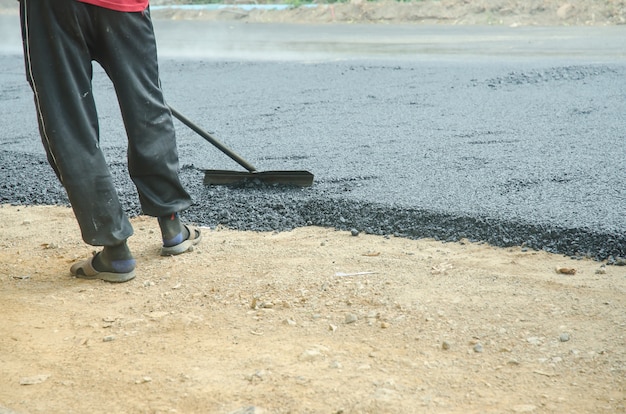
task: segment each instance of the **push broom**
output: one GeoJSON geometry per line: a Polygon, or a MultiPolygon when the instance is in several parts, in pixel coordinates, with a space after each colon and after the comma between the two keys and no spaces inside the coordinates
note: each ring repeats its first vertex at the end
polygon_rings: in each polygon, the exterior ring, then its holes
{"type": "Polygon", "coordinates": [[[314,178],[313,174],[307,171],[297,170],[273,171],[259,171],[251,164],[225,145],[212,135],[202,129],[180,113],[170,106],[173,116],[195,132],[248,171],[210,170],[205,170],[204,185],[234,185],[257,180],[266,184],[278,184],[291,186],[306,187],[311,186],[314,178]]]}

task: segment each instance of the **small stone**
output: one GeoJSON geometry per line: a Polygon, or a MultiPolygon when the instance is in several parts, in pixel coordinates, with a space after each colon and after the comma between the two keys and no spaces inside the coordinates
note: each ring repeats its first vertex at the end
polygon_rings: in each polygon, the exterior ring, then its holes
{"type": "Polygon", "coordinates": [[[246,379],[251,382],[255,382],[262,381],[268,377],[269,373],[267,370],[258,370],[254,373],[250,375],[246,376],[246,379]]]}
{"type": "Polygon", "coordinates": [[[562,342],[568,342],[571,338],[569,333],[561,333],[559,337],[559,341],[562,342]]]}
{"type": "Polygon", "coordinates": [[[534,405],[528,404],[520,404],[522,405],[517,405],[512,408],[515,413],[526,413],[533,412],[538,408],[534,405]]]}
{"type": "Polygon", "coordinates": [[[447,341],[443,341],[441,346],[443,350],[449,350],[451,346],[451,344],[447,341]]]}
{"type": "Polygon", "coordinates": [[[358,319],[357,315],[350,313],[345,316],[345,322],[346,324],[350,324],[356,322],[358,319]]]}
{"type": "Polygon", "coordinates": [[[309,349],[305,351],[299,356],[299,360],[304,362],[308,361],[312,361],[323,358],[323,355],[321,351],[317,349],[309,349]]]}
{"type": "Polygon", "coordinates": [[[103,342],[111,342],[115,340],[116,339],[115,335],[108,335],[103,338],[103,342]]]}
{"type": "Polygon", "coordinates": [[[483,348],[482,344],[478,343],[473,347],[474,352],[478,353],[482,353],[483,352],[483,348]]]}
{"type": "Polygon", "coordinates": [[[361,233],[358,230],[353,228],[352,230],[351,228],[351,235],[355,237],[359,235],[361,233]]]}
{"type": "Polygon", "coordinates": [[[34,375],[36,376],[22,378],[20,381],[20,385],[33,385],[42,383],[46,381],[50,376],[50,374],[41,374],[39,375],[34,375]]]}
{"type": "Polygon", "coordinates": [[[558,267],[557,266],[556,271],[557,273],[561,274],[570,275],[574,275],[577,273],[577,269],[574,268],[558,267]]]}
{"type": "Polygon", "coordinates": [[[527,342],[533,345],[541,345],[541,339],[538,337],[529,337],[525,340],[527,340],[527,342]]]}
{"type": "Polygon", "coordinates": [[[263,414],[264,412],[265,411],[260,408],[255,406],[250,406],[246,407],[243,407],[231,412],[231,413],[228,414],[263,414]]]}
{"type": "Polygon", "coordinates": [[[17,275],[12,277],[15,279],[23,280],[27,280],[31,278],[31,276],[29,275],[17,275]]]}
{"type": "Polygon", "coordinates": [[[286,319],[282,322],[285,324],[289,326],[295,326],[298,324],[292,319],[286,319]]]}

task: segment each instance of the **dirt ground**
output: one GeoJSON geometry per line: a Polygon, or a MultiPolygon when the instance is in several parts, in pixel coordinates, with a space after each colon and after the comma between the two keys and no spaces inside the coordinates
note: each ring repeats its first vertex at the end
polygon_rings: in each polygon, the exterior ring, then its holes
{"type": "Polygon", "coordinates": [[[138,260],[138,277],[120,285],[71,278],[68,269],[73,261],[89,256],[93,250],[82,243],[71,209],[60,207],[17,207],[0,205],[0,413],[434,413],[575,413],[626,412],[626,268],[516,248],[502,249],[483,244],[451,243],[353,234],[313,226],[282,233],[239,232],[226,229],[204,229],[204,240],[193,252],[175,257],[159,257],[159,231],[155,219],[140,216],[133,220],[136,233],[129,242],[138,260]],[[574,269],[576,274],[559,273],[557,269],[574,269]]]}
{"type": "MultiPolygon", "coordinates": [[[[93,250],[82,242],[71,210],[63,207],[0,207],[0,414],[55,413],[500,413],[626,413],[626,268],[516,248],[502,249],[483,244],[449,243],[351,234],[313,226],[282,233],[237,232],[226,229],[204,229],[204,241],[191,253],[176,257],[159,257],[159,232],[155,220],[141,216],[133,220],[136,232],[129,242],[138,260],[138,278],[122,285],[73,279],[68,270],[73,261],[89,256],[93,250]],[[575,274],[559,273],[572,268],[575,274]]],[[[534,25],[607,25],[625,23],[625,1],[560,1],[554,0],[434,1],[412,2],[356,2],[277,12],[218,11],[201,15],[173,13],[159,17],[307,23],[357,22],[534,25]]],[[[0,4],[14,8],[15,1],[0,0],[0,4]]]]}
{"type": "MultiPolygon", "coordinates": [[[[521,26],[604,25],[617,25],[626,24],[626,0],[450,0],[427,0],[405,1],[386,0],[380,1],[352,0],[347,2],[331,3],[322,2],[315,7],[296,7],[286,10],[271,10],[231,8],[214,11],[152,11],[155,18],[225,20],[237,20],[246,22],[287,23],[369,23],[392,24],[404,23],[435,24],[467,24],[521,26]]],[[[17,13],[17,2],[14,0],[0,0],[0,13],[17,13]]],[[[192,2],[181,0],[151,0],[152,5],[183,4],[192,2]]],[[[286,3],[286,1],[267,1],[227,0],[223,3],[241,3],[245,4],[264,3],[286,3]]]]}
{"type": "MultiPolygon", "coordinates": [[[[626,0],[470,0],[430,0],[402,2],[390,0],[380,1],[353,0],[345,3],[320,4],[315,7],[297,7],[283,11],[254,9],[249,11],[233,8],[216,11],[153,11],[154,16],[178,19],[235,20],[250,22],[325,23],[369,23],[392,24],[404,23],[435,24],[466,24],[521,26],[604,25],[626,24],[626,0]]],[[[255,3],[251,1],[234,1],[234,3],[255,3]]],[[[174,3],[171,1],[164,1],[160,3],[174,3]]]]}

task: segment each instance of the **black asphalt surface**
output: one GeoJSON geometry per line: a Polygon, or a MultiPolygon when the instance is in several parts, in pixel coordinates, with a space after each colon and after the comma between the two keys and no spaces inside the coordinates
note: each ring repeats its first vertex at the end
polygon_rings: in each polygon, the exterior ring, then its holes
{"type": "MultiPolygon", "coordinates": [[[[626,27],[594,28],[529,28],[421,26],[301,26],[155,21],[161,56],[162,83],[170,104],[223,141],[260,170],[309,170],[315,174],[315,185],[306,189],[250,185],[237,188],[203,186],[203,169],[242,170],[236,163],[177,121],[182,179],[196,202],[184,219],[208,226],[224,225],[234,229],[280,231],[313,224],[395,237],[483,241],[498,246],[520,246],[578,257],[588,256],[613,263],[626,256],[626,45],[626,27]]],[[[67,204],[66,197],[46,161],[37,131],[31,92],[25,78],[15,16],[0,16],[5,41],[0,47],[0,204],[67,204]]],[[[125,136],[111,83],[97,66],[93,82],[101,119],[101,140],[125,206],[131,215],[141,213],[134,188],[127,176],[125,162],[125,136]]]]}

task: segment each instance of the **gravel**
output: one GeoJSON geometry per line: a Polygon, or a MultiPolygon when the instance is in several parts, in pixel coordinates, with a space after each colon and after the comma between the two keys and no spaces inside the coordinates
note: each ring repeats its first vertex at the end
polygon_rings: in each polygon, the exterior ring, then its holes
{"type": "MultiPolygon", "coordinates": [[[[182,215],[185,220],[209,227],[224,226],[238,230],[261,231],[286,231],[299,227],[312,225],[336,228],[356,236],[361,232],[375,235],[414,238],[432,238],[446,242],[457,242],[465,239],[475,242],[483,242],[502,247],[518,246],[576,257],[589,257],[599,260],[609,260],[609,264],[615,264],[617,258],[626,256],[626,236],[617,234],[610,234],[577,228],[571,229],[512,220],[508,221],[492,218],[397,207],[375,202],[359,202],[329,195],[319,187],[307,188],[293,188],[278,186],[247,188],[235,188],[223,186],[203,187],[203,171],[191,166],[185,166],[181,171],[182,180],[194,198],[194,205],[182,215]]],[[[0,151],[0,203],[23,205],[70,205],[65,194],[44,157],[0,151]]],[[[125,166],[111,165],[122,202],[127,212],[132,216],[141,214],[141,209],[131,182],[126,178],[125,166]]]]}
{"type": "MultiPolygon", "coordinates": [[[[623,132],[626,128],[623,81],[626,69],[621,61],[598,64],[561,58],[537,57],[486,62],[481,59],[408,61],[262,62],[253,61],[165,60],[161,64],[164,87],[175,107],[201,125],[211,125],[226,142],[262,170],[306,169],[316,174],[314,186],[306,189],[276,186],[204,187],[203,168],[237,169],[228,158],[177,122],[182,181],[196,202],[182,217],[199,225],[257,231],[284,231],[303,226],[332,227],[356,235],[364,233],[390,237],[431,238],[445,242],[467,241],[561,254],[577,259],[586,257],[621,265],[626,257],[625,149],[623,132]]],[[[0,203],[27,205],[66,205],[67,198],[48,164],[38,138],[31,93],[25,81],[21,56],[0,55],[0,72],[3,80],[0,98],[0,203]]],[[[136,193],[125,169],[126,143],[113,88],[97,66],[94,75],[94,88],[101,120],[102,144],[125,210],[131,215],[142,214],[136,193]]]]}

